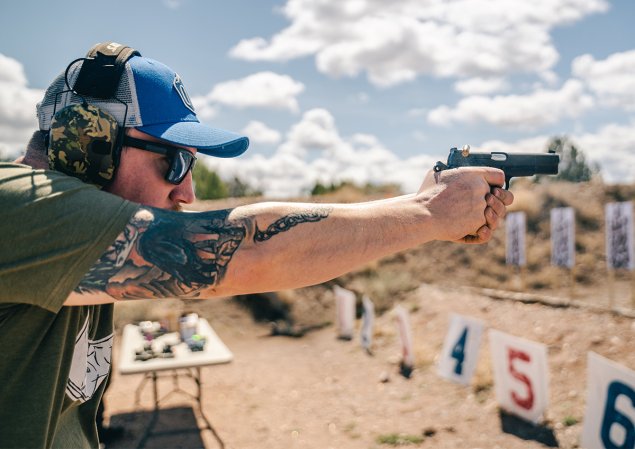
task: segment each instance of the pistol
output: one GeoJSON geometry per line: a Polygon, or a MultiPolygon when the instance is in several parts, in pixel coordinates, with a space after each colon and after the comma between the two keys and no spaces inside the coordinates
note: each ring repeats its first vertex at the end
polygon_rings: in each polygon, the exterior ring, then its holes
{"type": "Polygon", "coordinates": [[[470,152],[470,145],[464,145],[462,149],[451,148],[447,163],[437,162],[434,167],[435,172],[461,167],[491,167],[503,170],[505,175],[505,189],[508,189],[511,178],[523,176],[530,176],[538,174],[548,174],[553,175],[558,174],[559,156],[553,152],[545,153],[514,153],[510,154],[503,152],[480,153],[474,152],[470,152]]]}

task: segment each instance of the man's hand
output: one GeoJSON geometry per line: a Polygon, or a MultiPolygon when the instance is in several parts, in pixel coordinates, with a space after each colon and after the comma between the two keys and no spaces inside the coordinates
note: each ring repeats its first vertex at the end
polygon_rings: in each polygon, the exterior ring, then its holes
{"type": "Polygon", "coordinates": [[[435,173],[430,171],[427,175],[417,195],[417,199],[424,202],[434,221],[435,238],[439,240],[446,240],[467,243],[484,243],[490,240],[501,219],[506,215],[506,209],[513,201],[513,194],[501,188],[505,181],[504,174],[501,170],[483,167],[478,168],[463,168],[443,171],[435,173]]]}

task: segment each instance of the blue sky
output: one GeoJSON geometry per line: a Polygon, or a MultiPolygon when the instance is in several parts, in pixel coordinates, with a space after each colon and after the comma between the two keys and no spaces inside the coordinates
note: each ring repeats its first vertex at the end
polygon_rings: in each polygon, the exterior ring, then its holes
{"type": "Polygon", "coordinates": [[[248,152],[236,160],[205,160],[225,177],[237,175],[273,196],[294,195],[308,190],[316,181],[398,182],[405,191],[416,189],[424,173],[436,160],[445,158],[449,148],[467,143],[480,150],[543,151],[550,136],[566,134],[600,166],[606,182],[635,182],[635,16],[635,2],[628,0],[429,0],[348,0],[339,2],[324,0],[254,1],[150,0],[97,2],[73,1],[38,2],[3,2],[0,8],[0,155],[17,155],[36,126],[34,107],[48,84],[72,60],[81,56],[96,42],[112,40],[136,47],[143,55],[165,62],[180,74],[203,122],[247,134],[252,143],[248,152]]]}

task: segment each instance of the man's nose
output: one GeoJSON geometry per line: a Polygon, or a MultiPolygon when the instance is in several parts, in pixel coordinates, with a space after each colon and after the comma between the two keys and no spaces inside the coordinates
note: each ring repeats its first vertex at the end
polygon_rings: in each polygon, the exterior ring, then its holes
{"type": "Polygon", "coordinates": [[[193,184],[192,173],[190,171],[179,185],[175,186],[170,195],[171,200],[177,205],[182,204],[190,204],[194,202],[195,198],[195,194],[193,184]]]}

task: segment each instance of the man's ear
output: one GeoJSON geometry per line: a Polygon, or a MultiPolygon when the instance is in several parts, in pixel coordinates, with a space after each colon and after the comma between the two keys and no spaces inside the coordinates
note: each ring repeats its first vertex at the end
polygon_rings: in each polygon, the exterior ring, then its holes
{"type": "Polygon", "coordinates": [[[17,160],[16,162],[28,165],[35,169],[49,169],[48,159],[45,142],[45,134],[39,130],[34,132],[27,146],[27,149],[25,155],[17,160]],[[17,161],[21,159],[21,163],[17,161]]]}

